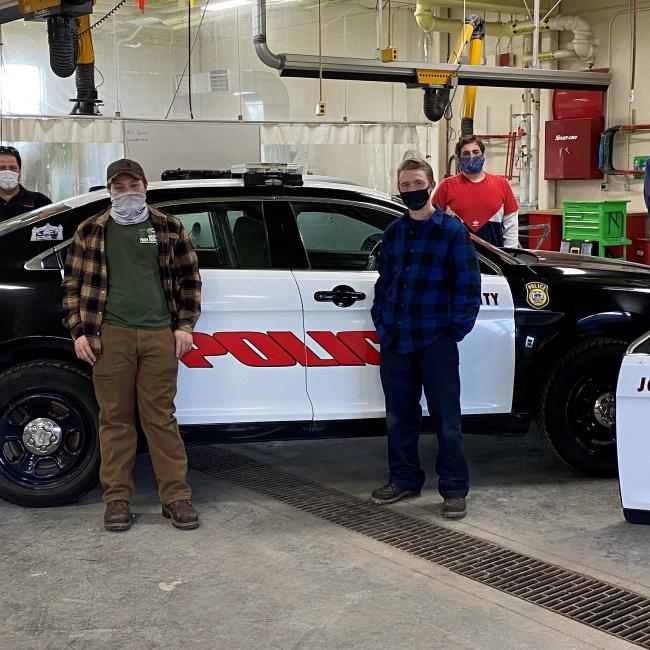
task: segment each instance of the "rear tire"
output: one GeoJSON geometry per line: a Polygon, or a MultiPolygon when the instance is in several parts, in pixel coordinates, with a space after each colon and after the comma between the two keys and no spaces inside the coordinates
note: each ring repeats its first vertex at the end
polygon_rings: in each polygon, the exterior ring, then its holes
{"type": "Polygon", "coordinates": [[[627,343],[615,338],[596,337],[582,341],[560,357],[549,374],[544,384],[540,401],[539,416],[540,428],[550,445],[563,461],[588,475],[602,477],[617,476],[617,462],[615,438],[615,393],[618,374],[627,343]]]}
{"type": "Polygon", "coordinates": [[[62,505],[78,499],[97,484],[99,465],[98,409],[89,375],[70,363],[54,360],[41,360],[19,364],[0,374],[0,498],[19,505],[37,507],[62,505]]]}

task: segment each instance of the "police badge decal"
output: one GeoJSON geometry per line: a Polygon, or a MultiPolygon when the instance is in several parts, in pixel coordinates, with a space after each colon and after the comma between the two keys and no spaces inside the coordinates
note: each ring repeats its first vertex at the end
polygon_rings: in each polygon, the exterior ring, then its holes
{"type": "Polygon", "coordinates": [[[525,285],[527,290],[527,301],[530,306],[536,309],[541,309],[547,306],[549,302],[548,286],[546,284],[539,282],[530,282],[525,285]]]}

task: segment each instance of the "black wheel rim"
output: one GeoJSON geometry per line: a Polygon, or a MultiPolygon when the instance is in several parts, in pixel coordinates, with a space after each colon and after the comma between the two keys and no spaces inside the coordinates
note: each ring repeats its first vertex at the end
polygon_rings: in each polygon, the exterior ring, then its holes
{"type": "Polygon", "coordinates": [[[93,417],[83,405],[72,396],[55,390],[36,390],[11,401],[0,413],[0,472],[11,481],[33,489],[47,489],[63,485],[74,479],[85,467],[97,442],[93,417]],[[45,421],[48,432],[54,432],[49,441],[47,437],[30,436],[25,432],[28,426],[30,431],[42,428],[38,426],[45,421]],[[39,441],[46,444],[34,451],[39,441]]]}
{"type": "Polygon", "coordinates": [[[602,459],[611,459],[616,457],[616,440],[614,419],[608,415],[611,410],[599,408],[601,404],[610,404],[615,399],[616,367],[603,368],[587,377],[583,377],[575,384],[567,400],[567,420],[577,444],[585,451],[595,457],[602,459]],[[603,418],[612,422],[610,427],[602,423],[603,418]]]}

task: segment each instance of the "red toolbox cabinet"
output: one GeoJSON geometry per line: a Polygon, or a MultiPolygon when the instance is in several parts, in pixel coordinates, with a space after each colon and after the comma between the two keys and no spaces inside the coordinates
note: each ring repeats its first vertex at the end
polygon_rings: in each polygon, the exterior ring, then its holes
{"type": "Polygon", "coordinates": [[[598,169],[598,152],[600,137],[604,127],[604,119],[599,116],[589,118],[552,120],[545,123],[545,168],[544,179],[549,180],[582,179],[599,179],[603,178],[602,172],[598,169]]]}
{"type": "MultiPolygon", "coordinates": [[[[647,225],[648,217],[646,213],[628,213],[627,218],[626,236],[633,242],[633,246],[627,246],[627,257],[628,261],[639,261],[634,244],[638,241],[650,241],[650,240],[645,240],[647,232],[647,225]]],[[[640,263],[650,264],[650,261],[644,261],[640,263]]]]}
{"type": "Polygon", "coordinates": [[[628,260],[639,263],[650,265],[650,239],[646,238],[637,238],[632,241],[632,245],[628,247],[628,260]]]}

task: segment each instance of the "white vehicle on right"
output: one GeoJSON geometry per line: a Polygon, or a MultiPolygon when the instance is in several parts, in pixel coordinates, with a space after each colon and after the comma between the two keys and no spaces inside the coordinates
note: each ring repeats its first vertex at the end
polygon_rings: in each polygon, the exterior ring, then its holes
{"type": "Polygon", "coordinates": [[[648,424],[650,420],[650,331],[629,345],[622,363],[617,386],[616,424],[620,490],[623,509],[625,519],[631,523],[650,524],[650,428],[648,424]]]}

